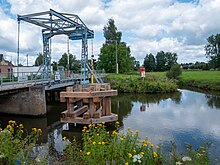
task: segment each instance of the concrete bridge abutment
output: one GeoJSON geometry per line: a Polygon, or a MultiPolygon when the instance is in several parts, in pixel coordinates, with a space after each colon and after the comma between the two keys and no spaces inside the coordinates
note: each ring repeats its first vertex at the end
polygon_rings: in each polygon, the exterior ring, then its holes
{"type": "Polygon", "coordinates": [[[31,87],[20,89],[14,92],[12,92],[9,94],[4,95],[0,96],[0,112],[2,113],[15,114],[20,115],[24,115],[39,116],[44,115],[47,113],[46,109],[46,105],[45,90],[44,86],[33,86],[31,87]]]}

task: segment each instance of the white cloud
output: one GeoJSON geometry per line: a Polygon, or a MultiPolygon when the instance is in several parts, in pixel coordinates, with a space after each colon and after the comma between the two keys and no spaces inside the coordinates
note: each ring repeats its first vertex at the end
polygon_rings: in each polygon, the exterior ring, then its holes
{"type": "MultiPolygon", "coordinates": [[[[51,8],[60,12],[78,14],[88,27],[96,32],[101,33],[109,18],[113,18],[119,31],[122,31],[123,34],[131,34],[133,37],[125,36],[122,37],[126,39],[129,38],[129,41],[124,40],[131,48],[133,55],[141,62],[147,53],[155,53],[160,50],[176,52],[178,54],[179,62],[185,62],[206,61],[204,53],[204,45],[208,36],[219,32],[220,22],[217,15],[219,14],[220,8],[220,0],[201,0],[195,3],[181,3],[174,0],[141,0],[137,1],[129,0],[125,1],[119,0],[112,0],[106,4],[100,0],[81,0],[77,1],[67,0],[63,1],[59,0],[40,0],[36,1],[30,0],[23,1],[13,0],[7,0],[11,5],[11,13],[15,15],[20,14],[26,14],[50,10],[49,9],[51,8]]],[[[7,15],[6,16],[0,7],[0,22],[2,26],[0,28],[0,50],[8,54],[16,52],[17,46],[17,25],[16,20],[7,15]]],[[[41,29],[33,25],[26,23],[22,23],[21,30],[21,55],[31,54],[30,56],[42,51],[41,29]]],[[[53,47],[55,59],[59,59],[59,53],[66,51],[66,39],[61,37],[61,38],[53,39],[55,42],[53,47]]],[[[105,39],[94,38],[94,54],[98,54],[103,41],[105,39]]],[[[76,44],[72,43],[74,48],[77,46],[76,50],[71,50],[80,55],[80,43],[76,44]]]]}

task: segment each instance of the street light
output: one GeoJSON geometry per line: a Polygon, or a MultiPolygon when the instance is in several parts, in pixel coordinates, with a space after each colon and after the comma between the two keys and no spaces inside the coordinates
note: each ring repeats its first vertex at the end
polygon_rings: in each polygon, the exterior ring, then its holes
{"type": "Polygon", "coordinates": [[[115,40],[116,44],[116,74],[118,74],[118,55],[117,44],[117,40],[115,40]]]}

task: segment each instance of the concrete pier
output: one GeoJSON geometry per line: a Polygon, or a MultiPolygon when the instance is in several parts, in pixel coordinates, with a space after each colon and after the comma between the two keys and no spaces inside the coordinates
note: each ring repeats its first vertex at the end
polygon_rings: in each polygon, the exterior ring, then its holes
{"type": "Polygon", "coordinates": [[[44,115],[47,113],[46,108],[45,89],[45,87],[43,86],[33,86],[28,88],[20,89],[12,93],[0,96],[0,112],[3,113],[15,114],[24,115],[30,115],[35,116],[44,115]]]}

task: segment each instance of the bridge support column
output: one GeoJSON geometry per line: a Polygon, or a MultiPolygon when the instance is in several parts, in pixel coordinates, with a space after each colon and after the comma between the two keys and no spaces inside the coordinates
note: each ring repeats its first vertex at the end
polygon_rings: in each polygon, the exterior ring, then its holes
{"type": "Polygon", "coordinates": [[[46,106],[45,91],[44,86],[33,86],[35,87],[31,87],[25,90],[20,90],[16,93],[0,96],[0,112],[3,113],[15,114],[24,115],[30,115],[34,116],[45,115],[47,111],[46,110],[46,106]]]}

